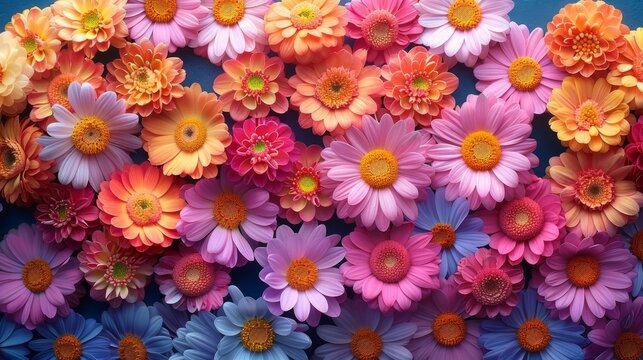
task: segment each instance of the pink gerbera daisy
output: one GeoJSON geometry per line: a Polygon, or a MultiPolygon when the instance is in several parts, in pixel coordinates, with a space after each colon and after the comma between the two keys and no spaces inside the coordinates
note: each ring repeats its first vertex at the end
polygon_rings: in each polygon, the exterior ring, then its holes
{"type": "Polygon", "coordinates": [[[378,308],[383,312],[387,312],[393,309],[397,311],[406,311],[422,299],[429,289],[438,288],[439,282],[440,246],[430,242],[427,237],[417,236],[410,236],[415,226],[407,222],[391,229],[390,232],[368,231],[362,228],[358,228],[343,239],[342,244],[346,250],[346,261],[340,268],[348,286],[352,286],[355,293],[361,294],[363,299],[373,308],[378,308]]]}
{"type": "Polygon", "coordinates": [[[480,248],[473,254],[462,259],[458,265],[458,270],[454,275],[458,288],[458,292],[465,296],[465,309],[469,314],[480,317],[494,317],[499,314],[503,316],[509,315],[513,307],[517,305],[519,299],[518,295],[525,285],[524,270],[518,265],[512,266],[505,255],[501,255],[497,251],[484,248],[480,248]]]}

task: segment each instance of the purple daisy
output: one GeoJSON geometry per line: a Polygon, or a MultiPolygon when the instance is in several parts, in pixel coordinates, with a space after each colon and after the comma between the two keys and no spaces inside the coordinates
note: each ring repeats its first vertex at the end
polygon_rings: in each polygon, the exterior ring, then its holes
{"type": "Polygon", "coordinates": [[[631,359],[640,359],[643,354],[643,297],[637,297],[634,301],[623,303],[618,308],[620,316],[607,321],[599,321],[588,334],[588,339],[592,342],[589,346],[585,348],[585,358],[594,360],[631,359]]]}

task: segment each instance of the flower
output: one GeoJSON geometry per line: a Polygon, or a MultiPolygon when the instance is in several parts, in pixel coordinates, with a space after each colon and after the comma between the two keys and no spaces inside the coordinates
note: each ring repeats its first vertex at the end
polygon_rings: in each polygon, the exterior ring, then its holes
{"type": "Polygon", "coordinates": [[[383,359],[410,360],[414,357],[406,347],[417,328],[413,323],[397,321],[394,315],[385,316],[378,311],[369,308],[360,300],[348,300],[341,305],[342,310],[339,316],[331,319],[335,325],[322,325],[317,328],[317,335],[326,342],[315,350],[315,356],[323,360],[346,359],[383,359]]]}
{"type": "Polygon", "coordinates": [[[449,57],[455,57],[458,62],[464,63],[469,67],[473,66],[479,57],[484,58],[492,41],[503,43],[506,39],[506,34],[509,30],[509,18],[508,13],[513,9],[514,3],[510,0],[420,0],[415,6],[419,14],[419,24],[425,28],[418,41],[436,53],[443,53],[449,57]]]}
{"type": "Polygon", "coordinates": [[[170,110],[174,108],[173,100],[182,97],[185,89],[180,85],[186,76],[182,60],[177,57],[167,57],[168,51],[167,45],[163,43],[155,45],[146,38],[137,43],[128,43],[119,51],[120,57],[107,65],[107,88],[117,94],[119,98],[126,101],[128,109],[144,117],[149,116],[152,112],[159,113],[163,110],[170,110]]]}
{"type": "Polygon", "coordinates": [[[69,42],[73,51],[78,52],[83,51],[88,58],[93,58],[98,51],[102,52],[107,51],[110,47],[121,48],[126,44],[125,38],[128,34],[128,27],[123,20],[126,15],[124,7],[126,0],[57,0],[52,6],[54,16],[52,20],[57,28],[60,39],[69,42]]]}
{"type": "Polygon", "coordinates": [[[277,117],[272,116],[267,118],[251,118],[239,123],[234,124],[232,144],[226,149],[230,158],[231,178],[235,182],[241,180],[246,183],[276,193],[280,191],[287,176],[293,168],[292,163],[300,156],[295,150],[295,137],[290,127],[286,123],[281,123],[277,117]]]}
{"type": "Polygon", "coordinates": [[[0,244],[0,261],[3,265],[0,269],[0,284],[4,290],[0,294],[0,310],[16,322],[25,326],[31,330],[42,323],[59,315],[66,315],[69,311],[69,305],[66,297],[70,297],[76,290],[75,286],[82,278],[82,274],[78,267],[78,260],[72,256],[72,248],[57,248],[43,242],[41,234],[35,225],[21,224],[17,229],[11,229],[0,244]]]}
{"type": "Polygon", "coordinates": [[[273,3],[265,14],[265,29],[271,50],[277,53],[284,62],[291,63],[295,62],[301,64],[311,63],[326,57],[329,53],[338,50],[342,45],[346,32],[345,27],[347,23],[345,8],[339,4],[340,0],[321,0],[317,1],[301,0],[287,0],[273,3]]]}
{"type": "Polygon", "coordinates": [[[619,148],[602,154],[594,153],[573,152],[569,150],[557,157],[553,157],[549,160],[550,165],[546,170],[547,174],[551,179],[552,193],[560,196],[568,227],[570,231],[587,236],[591,236],[598,232],[606,231],[612,235],[616,233],[616,229],[623,226],[638,214],[640,206],[643,205],[643,194],[637,191],[634,182],[627,179],[633,167],[625,165],[624,151],[619,148]]]}
{"type": "Polygon", "coordinates": [[[113,171],[132,161],[128,153],[140,147],[142,142],[135,134],[139,131],[138,116],[126,113],[124,101],[118,100],[113,92],[106,92],[97,97],[96,92],[90,84],[73,82],[69,88],[69,102],[75,113],[56,103],[52,109],[56,121],[47,127],[47,136],[42,136],[36,141],[43,146],[40,158],[47,161],[57,161],[53,169],[58,172],[58,179],[61,184],[72,184],[74,188],[83,189],[89,184],[97,191],[101,182],[107,179],[113,171]]]}
{"type": "Polygon", "coordinates": [[[475,77],[479,80],[476,84],[476,89],[486,95],[495,96],[509,102],[516,102],[528,113],[541,114],[546,111],[546,105],[553,89],[559,87],[566,74],[558,69],[547,56],[547,52],[542,28],[536,28],[530,33],[528,27],[511,22],[506,41],[491,49],[488,55],[481,64],[475,67],[474,72],[475,77]]]}
{"type": "Polygon", "coordinates": [[[346,18],[348,22],[346,29],[347,36],[356,40],[353,48],[358,49],[364,48],[368,50],[367,61],[372,62],[379,66],[389,62],[389,58],[396,55],[411,43],[416,41],[423,30],[422,26],[417,23],[418,15],[413,5],[416,1],[410,0],[353,0],[346,5],[346,18]]]}
{"type": "Polygon", "coordinates": [[[625,47],[619,52],[619,56],[614,64],[606,79],[612,85],[616,86],[621,90],[625,92],[625,97],[633,110],[638,110],[643,109],[643,66],[641,62],[643,50],[643,28],[639,27],[624,36],[625,40],[625,47]]]}
{"type": "MultiPolygon", "coordinates": [[[[190,320],[190,314],[186,311],[180,311],[175,309],[170,305],[169,305],[164,302],[155,302],[153,305],[156,310],[163,319],[163,325],[168,331],[173,339],[177,336],[177,332],[181,327],[185,327],[186,323],[190,320]]],[[[200,312],[203,313],[211,313],[209,312],[200,312]]]]}
{"type": "Polygon", "coordinates": [[[31,92],[32,88],[30,81],[34,71],[30,64],[28,63],[27,52],[24,47],[20,46],[17,38],[9,31],[0,32],[0,113],[8,115],[16,115],[22,112],[26,105],[26,97],[31,92]]]}
{"type": "Polygon", "coordinates": [[[386,231],[391,223],[395,225],[401,224],[405,217],[413,221],[418,216],[416,200],[423,197],[426,189],[431,183],[432,168],[426,164],[425,137],[418,131],[414,131],[413,121],[408,119],[394,123],[390,115],[386,114],[378,121],[367,115],[362,121],[362,128],[350,128],[345,137],[331,142],[322,152],[321,173],[321,183],[332,195],[337,208],[337,217],[357,220],[358,225],[370,228],[375,227],[381,231],[386,231]]]}
{"type": "Polygon", "coordinates": [[[0,354],[14,360],[28,360],[29,351],[27,344],[32,338],[32,332],[16,324],[4,316],[0,316],[0,340],[0,354]]]}
{"type": "Polygon", "coordinates": [[[197,0],[130,0],[124,7],[126,14],[124,20],[130,30],[130,37],[137,42],[149,38],[155,46],[161,43],[167,44],[169,52],[174,52],[179,48],[185,47],[189,42],[197,37],[197,33],[201,19],[208,15],[208,9],[197,0]]]}
{"type": "Polygon", "coordinates": [[[184,243],[188,246],[194,246],[207,262],[216,262],[229,267],[233,267],[239,262],[238,253],[246,260],[254,260],[253,249],[249,241],[266,243],[272,238],[276,223],[276,216],[278,212],[278,206],[269,201],[269,194],[265,189],[253,188],[241,183],[234,183],[227,177],[227,173],[222,173],[220,179],[201,179],[195,185],[189,184],[180,191],[187,204],[181,211],[177,229],[184,243]]]}
{"type": "Polygon", "coordinates": [[[42,131],[27,120],[20,122],[17,116],[0,122],[0,188],[2,197],[9,203],[17,203],[23,205],[29,204],[40,198],[39,193],[54,177],[51,171],[52,163],[39,157],[43,147],[37,143],[37,139],[42,135],[42,131]]]}
{"type": "Polygon", "coordinates": [[[633,300],[626,302],[620,305],[620,316],[614,318],[608,321],[602,321],[597,323],[588,334],[588,338],[591,342],[589,346],[585,348],[586,359],[620,359],[627,360],[640,358],[643,354],[643,298],[638,297],[633,300]]]}
{"type": "Polygon", "coordinates": [[[624,148],[627,159],[633,166],[634,164],[635,171],[643,170],[643,116],[640,116],[637,122],[632,125],[630,133],[628,135],[628,144],[624,148]]]}
{"type": "Polygon", "coordinates": [[[624,36],[629,33],[629,28],[621,23],[622,19],[621,11],[603,1],[581,0],[575,3],[568,4],[561,9],[547,25],[547,32],[544,39],[548,49],[548,55],[556,66],[571,74],[579,74],[585,77],[589,77],[597,71],[606,69],[619,58],[619,53],[624,51],[626,42],[624,36]]]}
{"type": "Polygon", "coordinates": [[[621,229],[621,231],[624,235],[624,244],[626,249],[629,249],[632,254],[638,258],[634,270],[636,275],[633,281],[631,293],[633,297],[643,296],[643,217],[638,217],[634,223],[628,225],[621,229]]]}
{"type": "Polygon", "coordinates": [[[202,0],[201,2],[211,14],[200,19],[197,37],[192,40],[189,46],[195,48],[195,53],[201,56],[206,57],[214,64],[219,65],[227,59],[234,59],[244,52],[263,52],[268,43],[264,28],[264,16],[273,0],[202,0]]]}
{"type": "Polygon", "coordinates": [[[191,316],[190,320],[177,331],[176,337],[173,338],[173,345],[176,352],[171,358],[175,360],[208,359],[214,359],[217,352],[217,348],[222,336],[216,329],[214,324],[216,317],[212,312],[206,311],[200,311],[191,316]]]}
{"type": "Polygon", "coordinates": [[[92,234],[91,241],[82,242],[82,251],[78,254],[79,266],[84,275],[86,281],[91,285],[90,296],[96,301],[109,301],[114,308],[120,306],[123,300],[130,303],[143,300],[145,293],[145,286],[149,284],[156,258],[147,253],[137,251],[121,239],[113,237],[108,232],[96,231],[92,234]]]}
{"type": "Polygon", "coordinates": [[[429,157],[433,159],[432,166],[436,172],[433,187],[446,187],[446,199],[451,201],[458,197],[467,197],[473,210],[481,206],[492,210],[496,203],[509,198],[532,180],[529,170],[537,166],[539,161],[533,153],[536,147],[536,141],[528,137],[532,129],[530,116],[515,103],[507,103],[493,96],[479,95],[470,95],[465,103],[457,110],[443,109],[442,118],[433,120],[430,131],[437,144],[430,146],[429,157]]]}
{"type": "Polygon", "coordinates": [[[603,77],[596,80],[572,77],[564,78],[561,88],[554,89],[548,103],[547,107],[554,117],[550,119],[549,123],[552,130],[557,133],[558,139],[575,151],[607,152],[611,146],[620,146],[624,137],[630,132],[630,125],[628,121],[629,107],[624,97],[624,92],[620,90],[613,90],[603,77]]]}
{"type": "Polygon", "coordinates": [[[201,87],[197,82],[189,87],[185,87],[185,95],[174,102],[176,108],[146,117],[142,120],[143,129],[141,137],[143,141],[143,148],[148,152],[150,163],[158,166],[163,165],[163,175],[174,175],[189,176],[195,179],[203,177],[212,178],[218,174],[218,165],[222,164],[228,159],[224,149],[231,144],[231,137],[221,111],[221,103],[217,100],[216,95],[202,91],[201,87]]]}
{"type": "Polygon", "coordinates": [[[293,169],[285,181],[284,186],[278,194],[281,208],[280,215],[285,218],[291,223],[296,224],[300,222],[308,222],[315,219],[319,221],[326,221],[330,219],[334,212],[334,208],[331,197],[324,190],[320,183],[320,169],[319,164],[322,148],[316,145],[307,146],[302,143],[297,142],[295,145],[295,151],[301,155],[299,159],[293,163],[293,169]]]}
{"type": "Polygon", "coordinates": [[[178,310],[187,310],[192,313],[199,311],[210,311],[220,308],[223,303],[223,299],[227,294],[227,288],[231,280],[228,269],[218,264],[206,262],[200,254],[192,249],[181,246],[178,251],[168,251],[160,258],[159,263],[154,267],[155,280],[159,287],[160,292],[165,296],[164,301],[178,310]]]}
{"type": "Polygon", "coordinates": [[[58,317],[52,324],[42,325],[35,330],[41,337],[30,342],[29,347],[35,352],[34,359],[95,359],[100,349],[108,345],[107,341],[104,337],[100,336],[103,326],[99,324],[93,319],[86,319],[81,315],[71,310],[69,315],[64,318],[58,317]]]}
{"type": "Polygon", "coordinates": [[[256,299],[245,297],[237,287],[229,286],[229,292],[233,302],[224,303],[222,314],[215,319],[214,323],[217,330],[223,337],[219,343],[217,354],[218,358],[227,359],[238,359],[243,358],[251,360],[289,358],[295,360],[303,360],[308,359],[304,350],[310,347],[312,343],[311,339],[304,332],[297,330],[298,324],[291,319],[270,314],[266,303],[262,298],[256,299]]]}
{"type": "Polygon", "coordinates": [[[558,317],[563,320],[571,317],[572,321],[577,322],[581,320],[589,326],[605,316],[606,311],[614,309],[617,303],[629,301],[628,293],[632,286],[632,280],[635,276],[634,267],[636,259],[623,245],[619,238],[611,238],[605,231],[589,237],[583,238],[573,233],[568,234],[564,241],[544,263],[539,268],[539,272],[544,279],[538,286],[538,294],[542,297],[547,308],[557,310],[558,317]]]}
{"type": "Polygon", "coordinates": [[[488,350],[485,354],[484,359],[495,360],[509,358],[514,359],[539,358],[543,360],[571,360],[583,358],[583,347],[587,342],[583,335],[585,328],[579,324],[573,324],[567,321],[552,319],[549,313],[542,303],[538,302],[536,292],[532,289],[527,289],[523,293],[517,306],[512,310],[510,315],[501,317],[497,319],[489,319],[482,322],[481,327],[482,333],[479,339],[482,346],[488,350]]]}
{"type": "Polygon", "coordinates": [[[97,204],[100,211],[99,215],[102,222],[108,226],[110,233],[114,236],[122,236],[129,241],[131,245],[141,251],[154,246],[164,248],[169,247],[175,239],[180,237],[176,229],[179,218],[179,213],[185,205],[185,201],[179,196],[179,190],[183,182],[174,177],[163,175],[159,169],[146,162],[140,165],[128,164],[121,170],[117,170],[112,173],[110,180],[101,183],[97,204]]]}
{"type": "Polygon", "coordinates": [[[283,61],[278,57],[268,57],[263,53],[257,52],[251,53],[247,52],[239,55],[236,59],[229,59],[222,64],[224,72],[216,77],[213,84],[214,91],[220,95],[220,100],[223,106],[223,111],[227,111],[235,121],[242,121],[249,117],[260,118],[266,117],[271,110],[279,114],[284,114],[288,109],[288,102],[287,97],[291,96],[293,92],[285,77],[283,61]]]}
{"type": "MultiPolygon", "coordinates": [[[[342,132],[354,125],[360,126],[363,116],[375,113],[378,107],[378,101],[383,84],[380,76],[381,70],[374,66],[364,66],[366,59],[366,49],[357,50],[353,54],[349,49],[345,48],[322,58],[316,62],[309,65],[298,65],[295,69],[296,74],[287,81],[296,90],[291,99],[291,105],[300,112],[299,117],[299,124],[304,128],[312,128],[315,134],[320,135],[327,131],[331,132],[335,131],[342,132]]],[[[301,4],[312,4],[307,1],[301,4]]]]}
{"type": "Polygon", "coordinates": [[[499,314],[503,316],[509,315],[518,302],[518,295],[523,288],[525,283],[523,269],[519,265],[512,266],[505,255],[501,255],[497,251],[484,248],[480,248],[472,255],[465,257],[459,262],[457,271],[454,276],[460,294],[464,295],[465,309],[470,315],[481,317],[494,317],[499,314]]]}
{"type": "Polygon", "coordinates": [[[98,208],[93,204],[95,197],[93,190],[91,188],[79,189],[74,189],[71,187],[52,183],[47,188],[40,201],[36,206],[35,217],[38,223],[38,227],[42,232],[43,240],[48,243],[54,242],[59,244],[66,240],[71,240],[78,243],[86,239],[87,235],[92,232],[99,226],[98,215],[98,208]]]}
{"type": "Polygon", "coordinates": [[[452,95],[458,86],[459,80],[455,75],[447,71],[447,66],[439,55],[432,54],[422,47],[416,45],[408,53],[402,49],[397,53],[392,55],[382,70],[382,75],[385,80],[384,85],[385,96],[384,104],[394,117],[401,119],[413,118],[418,125],[425,127],[429,125],[434,117],[438,117],[443,108],[452,109],[455,105],[455,100],[452,95]]]}
{"type": "Polygon", "coordinates": [[[306,321],[313,326],[318,325],[322,313],[332,317],[338,316],[340,312],[338,298],[346,293],[343,286],[344,281],[339,269],[335,267],[344,258],[345,252],[343,248],[336,246],[340,240],[340,235],[326,235],[326,226],[318,225],[316,221],[303,223],[298,233],[294,233],[288,225],[282,225],[277,229],[275,238],[269,241],[266,247],[256,248],[255,253],[257,261],[262,267],[258,277],[270,287],[264,290],[262,297],[266,302],[269,310],[276,315],[280,315],[294,308],[294,313],[298,321],[306,321]]]}
{"type": "Polygon", "coordinates": [[[35,72],[40,73],[53,68],[57,60],[57,55],[60,51],[61,45],[56,29],[51,22],[52,12],[50,8],[41,9],[38,7],[32,7],[12,16],[11,21],[6,25],[5,29],[14,34],[27,53],[27,63],[32,66],[35,72]]]}
{"type": "Polygon", "coordinates": [[[444,188],[439,188],[434,193],[432,189],[427,189],[427,198],[418,204],[419,213],[412,234],[427,238],[428,242],[440,245],[440,278],[447,278],[456,272],[458,263],[462,257],[474,254],[476,250],[489,244],[490,239],[483,231],[483,219],[469,216],[469,204],[465,198],[457,198],[453,201],[446,201],[444,188]]]}

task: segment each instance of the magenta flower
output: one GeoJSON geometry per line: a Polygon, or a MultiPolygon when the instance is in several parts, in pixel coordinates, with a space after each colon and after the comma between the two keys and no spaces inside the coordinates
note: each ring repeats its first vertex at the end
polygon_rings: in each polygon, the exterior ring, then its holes
{"type": "Polygon", "coordinates": [[[643,116],[640,116],[635,124],[632,125],[631,130],[628,136],[628,143],[625,147],[625,154],[629,162],[635,166],[638,171],[643,171],[643,116]]]}
{"type": "Polygon", "coordinates": [[[592,342],[589,346],[585,348],[586,359],[603,360],[621,359],[626,360],[632,359],[637,360],[643,356],[643,297],[638,297],[633,300],[623,303],[618,306],[618,316],[609,320],[598,321],[588,334],[588,339],[592,342]]]}

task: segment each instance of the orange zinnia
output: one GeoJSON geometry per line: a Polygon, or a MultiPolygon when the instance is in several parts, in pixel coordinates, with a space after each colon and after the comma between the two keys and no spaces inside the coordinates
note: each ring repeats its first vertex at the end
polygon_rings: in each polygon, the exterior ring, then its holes
{"type": "Polygon", "coordinates": [[[57,55],[61,48],[61,43],[58,38],[57,31],[51,23],[52,11],[48,8],[42,9],[34,7],[15,14],[5,28],[8,31],[13,33],[19,40],[21,45],[27,52],[27,62],[33,67],[36,72],[41,72],[53,68],[56,63],[57,55]]]}
{"type": "Polygon", "coordinates": [[[613,66],[612,70],[607,76],[607,81],[611,84],[617,86],[626,93],[626,98],[630,105],[630,108],[634,110],[643,110],[643,28],[631,31],[629,35],[625,35],[626,45],[617,61],[613,66]]]}

